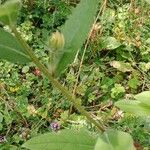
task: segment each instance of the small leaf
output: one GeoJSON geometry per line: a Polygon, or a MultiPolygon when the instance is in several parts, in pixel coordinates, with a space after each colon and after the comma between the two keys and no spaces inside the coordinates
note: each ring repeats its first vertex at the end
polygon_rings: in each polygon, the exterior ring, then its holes
{"type": "Polygon", "coordinates": [[[7,25],[14,25],[16,22],[18,13],[20,9],[21,5],[21,1],[19,0],[10,0],[6,2],[4,3],[6,4],[0,5],[0,22],[1,22],[7,25]]]}
{"type": "Polygon", "coordinates": [[[122,72],[131,72],[133,69],[130,63],[126,63],[121,61],[114,61],[110,62],[110,65],[115,68],[122,72]]]}
{"type": "Polygon", "coordinates": [[[22,73],[27,73],[29,71],[30,67],[28,66],[24,66],[22,69],[22,73]]]}
{"type": "Polygon", "coordinates": [[[41,135],[33,138],[28,141],[24,144],[23,143],[23,147],[27,148],[31,150],[93,150],[95,144],[96,138],[90,135],[89,135],[88,131],[82,130],[83,131],[67,130],[63,130],[59,132],[54,132],[46,134],[41,135]]]}
{"type": "Polygon", "coordinates": [[[99,0],[81,0],[81,1],[78,5],[73,11],[72,14],[66,22],[64,26],[62,28],[62,32],[64,36],[65,40],[65,46],[60,57],[58,64],[56,68],[56,75],[60,75],[61,72],[65,69],[68,64],[72,63],[78,50],[79,50],[85,41],[91,28],[94,21],[94,18],[96,14],[99,2],[99,0]]]}
{"type": "Polygon", "coordinates": [[[15,63],[18,62],[22,64],[23,63],[30,62],[30,61],[29,57],[25,54],[25,52],[23,48],[13,35],[12,35],[1,28],[0,29],[0,59],[5,59],[7,60],[15,63]]]}
{"type": "Polygon", "coordinates": [[[133,89],[137,89],[140,82],[139,81],[137,77],[132,77],[134,78],[131,78],[128,82],[129,87],[133,89]]]}
{"type": "Polygon", "coordinates": [[[115,20],[115,11],[113,9],[107,8],[104,12],[100,19],[103,25],[105,25],[109,23],[110,24],[114,22],[115,20]]]}
{"type": "Polygon", "coordinates": [[[127,133],[121,131],[111,130],[106,131],[108,132],[102,133],[104,134],[99,137],[95,146],[95,149],[93,150],[136,150],[133,144],[133,141],[131,136],[127,133]]]}
{"type": "Polygon", "coordinates": [[[101,49],[107,49],[112,50],[118,48],[121,44],[121,43],[117,41],[114,37],[102,37],[100,43],[101,49]]]}

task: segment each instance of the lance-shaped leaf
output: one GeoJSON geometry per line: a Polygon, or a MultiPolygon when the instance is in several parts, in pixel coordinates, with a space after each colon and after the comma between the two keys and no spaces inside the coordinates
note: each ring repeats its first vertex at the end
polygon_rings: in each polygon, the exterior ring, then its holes
{"type": "Polygon", "coordinates": [[[1,22],[6,25],[14,25],[16,22],[18,13],[20,9],[21,5],[21,1],[19,0],[10,0],[8,1],[2,5],[0,5],[0,22],[1,22]]]}
{"type": "Polygon", "coordinates": [[[21,64],[23,63],[30,62],[30,60],[28,56],[26,54],[23,48],[13,35],[5,31],[4,29],[0,28],[0,59],[5,59],[14,63],[21,63],[21,64]]]}
{"type": "Polygon", "coordinates": [[[65,40],[65,45],[64,50],[60,53],[62,53],[56,68],[56,75],[60,75],[61,72],[66,68],[68,64],[72,63],[74,59],[77,52],[81,47],[85,41],[91,28],[94,21],[94,18],[96,14],[99,2],[99,0],[81,0],[81,1],[78,5],[73,11],[71,16],[68,19],[65,24],[62,28],[62,30],[61,30],[64,36],[65,40]]]}
{"type": "Polygon", "coordinates": [[[23,143],[23,147],[27,148],[31,150],[92,150],[94,149],[95,141],[96,143],[96,138],[92,136],[87,132],[89,131],[81,130],[83,131],[67,130],[62,130],[64,131],[50,133],[41,135],[33,138],[28,141],[24,144],[23,143]]]}

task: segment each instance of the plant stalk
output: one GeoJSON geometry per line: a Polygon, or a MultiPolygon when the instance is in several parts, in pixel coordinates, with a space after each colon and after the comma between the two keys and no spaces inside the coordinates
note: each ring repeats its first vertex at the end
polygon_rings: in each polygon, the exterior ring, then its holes
{"type": "Polygon", "coordinates": [[[71,92],[69,92],[67,88],[61,85],[59,81],[54,78],[53,77],[49,72],[47,68],[41,63],[40,63],[38,59],[31,48],[29,46],[24,40],[18,32],[15,27],[11,27],[12,31],[15,35],[15,36],[17,39],[22,45],[31,59],[41,71],[51,82],[55,87],[59,89],[66,98],[75,106],[82,115],[86,116],[87,119],[97,127],[98,131],[103,132],[105,131],[103,123],[101,121],[100,123],[93,119],[91,115],[84,109],[84,107],[79,104],[77,99],[73,96],[71,92]]]}

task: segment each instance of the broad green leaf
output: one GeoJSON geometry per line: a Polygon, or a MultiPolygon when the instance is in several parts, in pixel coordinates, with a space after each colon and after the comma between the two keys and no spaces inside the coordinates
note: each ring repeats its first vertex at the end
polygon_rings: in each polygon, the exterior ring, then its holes
{"type": "Polygon", "coordinates": [[[126,112],[127,112],[137,115],[142,116],[146,116],[150,115],[150,106],[146,104],[136,100],[123,100],[116,102],[115,105],[116,106],[125,111],[126,112]]]}
{"type": "Polygon", "coordinates": [[[150,108],[150,91],[145,91],[141,93],[136,95],[135,98],[136,99],[141,102],[149,106],[150,108]]]}
{"type": "Polygon", "coordinates": [[[107,49],[112,50],[117,48],[122,44],[113,37],[102,37],[100,43],[101,50],[102,49],[107,49]]]}
{"type": "Polygon", "coordinates": [[[108,132],[102,133],[104,134],[99,137],[95,146],[95,149],[93,150],[136,150],[133,144],[133,141],[131,136],[127,133],[121,131],[111,130],[106,131],[108,132]]]}
{"type": "Polygon", "coordinates": [[[1,22],[7,25],[14,25],[17,19],[17,16],[21,6],[21,1],[19,0],[10,0],[5,3],[6,4],[0,5],[0,22],[1,22]]]}
{"type": "Polygon", "coordinates": [[[150,91],[145,91],[141,93],[136,95],[135,98],[137,100],[122,100],[115,103],[115,105],[125,111],[136,115],[143,116],[149,116],[150,114],[150,91]]]}
{"type": "Polygon", "coordinates": [[[98,9],[99,0],[81,0],[81,1],[78,5],[73,11],[71,16],[68,19],[65,24],[62,28],[62,30],[61,30],[64,36],[65,40],[65,45],[64,50],[63,50],[56,68],[56,75],[60,75],[61,72],[66,68],[68,64],[72,63],[78,50],[79,50],[85,41],[91,28],[94,21],[94,18],[98,9]]]}
{"type": "Polygon", "coordinates": [[[61,131],[56,133],[56,132],[49,133],[45,134],[35,137],[28,141],[24,144],[23,143],[23,147],[27,148],[31,150],[92,150],[94,149],[95,141],[96,143],[96,138],[90,135],[89,135],[88,131],[82,130],[83,131],[67,130],[63,130],[61,131]]]}
{"type": "Polygon", "coordinates": [[[0,59],[5,59],[12,62],[17,63],[25,63],[30,61],[29,57],[25,54],[25,52],[23,48],[16,39],[15,37],[1,28],[0,29],[0,59]]]}

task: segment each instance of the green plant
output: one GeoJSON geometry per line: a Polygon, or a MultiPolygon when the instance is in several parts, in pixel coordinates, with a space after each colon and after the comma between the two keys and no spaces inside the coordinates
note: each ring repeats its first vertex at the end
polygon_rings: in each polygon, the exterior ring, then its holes
{"type": "MultiPolygon", "coordinates": [[[[7,53],[0,53],[0,57],[3,59],[6,59],[12,62],[17,62],[21,63],[33,61],[37,66],[48,78],[52,82],[54,86],[58,88],[67,99],[71,101],[74,105],[82,114],[86,116],[89,121],[95,125],[100,132],[102,131],[104,135],[98,139],[96,146],[95,145],[97,138],[92,144],[91,148],[97,150],[102,147],[102,148],[106,147],[107,149],[111,147],[118,147],[118,149],[122,149],[122,145],[123,147],[128,144],[129,149],[135,149],[133,146],[133,142],[129,134],[117,131],[108,131],[104,132],[105,128],[103,127],[103,123],[99,123],[92,118],[85,110],[80,104],[80,102],[72,96],[72,94],[58,82],[58,80],[54,78],[59,76],[61,72],[65,69],[67,65],[71,63],[77,51],[82,45],[85,40],[88,33],[93,22],[92,18],[93,19],[97,9],[98,4],[98,0],[92,1],[88,0],[84,1],[82,0],[81,2],[73,12],[71,16],[61,30],[65,40],[65,44],[64,49],[59,50],[57,45],[59,42],[54,43],[55,48],[53,50],[50,46],[52,52],[50,52],[50,56],[55,55],[53,63],[47,64],[51,69],[51,65],[55,65],[54,70],[53,68],[51,73],[43,64],[41,64],[31,49],[27,44],[22,38],[16,29],[15,23],[16,17],[15,18],[12,16],[16,16],[18,12],[17,12],[12,9],[10,14],[5,12],[9,12],[9,8],[15,7],[20,5],[20,1],[16,0],[14,1],[8,2],[1,7],[6,11],[0,13],[0,19],[2,23],[9,25],[15,37],[1,28],[1,32],[5,38],[5,41],[12,41],[7,44],[1,40],[2,47],[5,48],[7,53]],[[123,144],[121,140],[116,138],[117,135],[127,137],[123,144]],[[10,43],[14,40],[15,45],[10,43]],[[109,140],[105,138],[110,136],[109,140]],[[76,21],[79,18],[80,22],[76,21]],[[9,55],[7,54],[12,53],[9,55]]],[[[62,131],[61,133],[56,135],[56,139],[59,143],[64,137],[66,143],[67,140],[69,146],[72,141],[69,134],[71,131],[62,131]],[[68,138],[66,140],[65,138],[68,134],[68,138]],[[63,135],[61,136],[58,135],[63,135]]],[[[30,141],[23,145],[32,149],[36,149],[35,143],[43,144],[39,142],[43,137],[41,136],[30,141]]],[[[79,143],[82,142],[82,132],[79,132],[75,138],[75,142],[78,138],[80,139],[79,143]]],[[[55,135],[51,134],[47,134],[44,139],[49,139],[50,136],[53,139],[55,135]]],[[[123,88],[119,86],[119,93],[125,92],[123,88]]],[[[44,149],[46,144],[48,143],[44,140],[44,149]]],[[[115,93],[119,94],[116,91],[112,90],[113,94],[115,93]]],[[[73,148],[74,145],[70,147],[65,147],[69,149],[73,148]]],[[[113,47],[115,50],[120,44],[116,46],[113,47]]],[[[24,69],[23,73],[29,70],[24,69]]],[[[56,147],[60,145],[52,145],[56,147]]],[[[57,38],[56,41],[61,39],[57,38]]],[[[87,143],[91,142],[90,139],[87,143]]],[[[2,52],[4,50],[0,49],[2,52]]],[[[19,7],[16,8],[19,9],[19,7]]],[[[49,149],[49,147],[46,148],[49,149]]],[[[87,149],[87,147],[84,148],[87,149]]]]}

